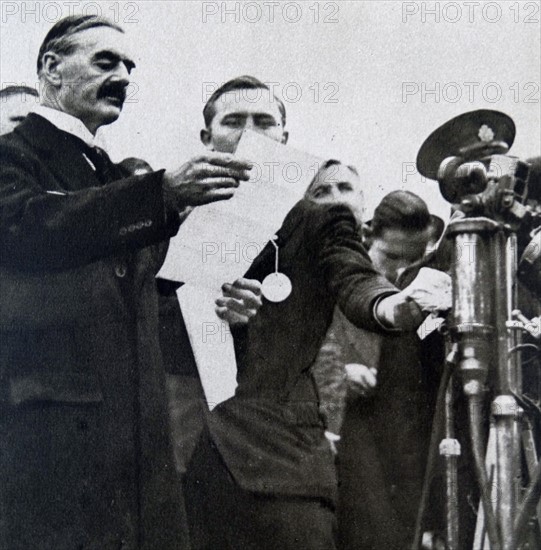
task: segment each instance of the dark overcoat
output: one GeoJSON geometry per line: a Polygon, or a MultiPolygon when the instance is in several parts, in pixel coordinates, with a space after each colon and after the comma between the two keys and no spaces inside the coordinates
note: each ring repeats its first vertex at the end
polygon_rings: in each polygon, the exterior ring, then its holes
{"type": "MultiPolygon", "coordinates": [[[[350,210],[344,205],[319,205],[303,200],[290,212],[278,234],[279,268],[292,282],[292,294],[283,302],[275,303],[265,300],[257,316],[252,319],[245,330],[234,334],[238,368],[238,388],[234,397],[218,406],[207,416],[210,435],[236,482],[245,490],[268,495],[321,498],[332,501],[337,496],[333,457],[324,436],[324,425],[318,409],[318,394],[311,372],[311,368],[331,321],[334,308],[337,302],[351,322],[370,330],[383,331],[383,327],[374,319],[373,308],[378,298],[397,292],[396,288],[375,270],[360,240],[356,222],[350,210]]],[[[270,243],[254,261],[246,277],[262,280],[275,269],[275,249],[270,243]]]]}
{"type": "Polygon", "coordinates": [[[78,139],[61,131],[40,116],[32,114],[13,132],[0,140],[0,548],[42,550],[181,548],[180,496],[167,429],[163,372],[157,335],[157,303],[154,276],[160,264],[157,244],[177,232],[179,219],[163,207],[161,172],[118,179],[102,187],[83,153],[78,139]]]}

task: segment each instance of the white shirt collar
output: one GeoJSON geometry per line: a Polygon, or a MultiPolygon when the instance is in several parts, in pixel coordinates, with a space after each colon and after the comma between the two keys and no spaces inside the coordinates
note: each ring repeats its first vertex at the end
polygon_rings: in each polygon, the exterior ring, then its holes
{"type": "Polygon", "coordinates": [[[92,134],[86,127],[81,120],[67,113],[48,107],[41,105],[37,105],[32,110],[32,112],[44,118],[59,129],[63,131],[71,134],[85,142],[88,146],[93,147],[96,145],[94,136],[92,134]]]}

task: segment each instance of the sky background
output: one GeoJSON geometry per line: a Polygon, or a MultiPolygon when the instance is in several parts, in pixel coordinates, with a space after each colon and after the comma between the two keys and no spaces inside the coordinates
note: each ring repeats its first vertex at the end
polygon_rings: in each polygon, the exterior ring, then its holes
{"type": "Polygon", "coordinates": [[[319,156],[338,158],[357,166],[366,190],[368,217],[384,194],[400,187],[419,193],[437,215],[445,215],[449,206],[440,197],[437,183],[423,179],[413,169],[417,152],[425,138],[437,127],[452,117],[474,109],[495,109],[511,115],[518,129],[511,153],[524,158],[540,154],[541,113],[539,87],[541,64],[539,1],[461,2],[343,1],[333,2],[308,0],[295,2],[233,2],[170,1],[134,2],[1,2],[0,51],[0,85],[25,83],[36,87],[35,58],[46,32],[60,17],[75,13],[100,13],[116,20],[133,39],[137,64],[125,109],[117,123],[100,130],[102,139],[115,161],[127,156],[142,156],[155,168],[173,168],[203,150],[198,136],[203,124],[202,109],[210,93],[224,81],[244,73],[253,75],[270,84],[286,105],[291,146],[319,156]]]}

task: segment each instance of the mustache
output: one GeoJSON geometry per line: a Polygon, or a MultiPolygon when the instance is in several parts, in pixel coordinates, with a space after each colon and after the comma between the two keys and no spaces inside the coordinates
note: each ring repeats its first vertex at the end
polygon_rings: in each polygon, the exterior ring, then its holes
{"type": "Polygon", "coordinates": [[[124,83],[120,82],[112,81],[108,81],[103,84],[100,88],[97,95],[98,99],[101,99],[105,97],[113,97],[118,99],[122,103],[124,103],[126,96],[126,91],[127,87],[124,83]]]}

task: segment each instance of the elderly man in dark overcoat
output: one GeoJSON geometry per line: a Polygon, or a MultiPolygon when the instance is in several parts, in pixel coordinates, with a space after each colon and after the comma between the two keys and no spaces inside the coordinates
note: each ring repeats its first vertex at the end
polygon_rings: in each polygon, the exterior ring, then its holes
{"type": "Polygon", "coordinates": [[[115,121],[121,112],[134,63],[123,30],[112,22],[93,16],[72,16],[58,22],[46,36],[37,58],[42,103],[15,131],[0,138],[0,548],[13,550],[136,549],[177,549],[185,547],[180,492],[167,426],[164,383],[157,333],[157,302],[154,277],[160,263],[160,245],[178,230],[180,214],[185,208],[231,197],[240,179],[248,179],[249,165],[220,153],[190,160],[178,169],[127,177],[93,142],[97,128],[115,121]]]}

